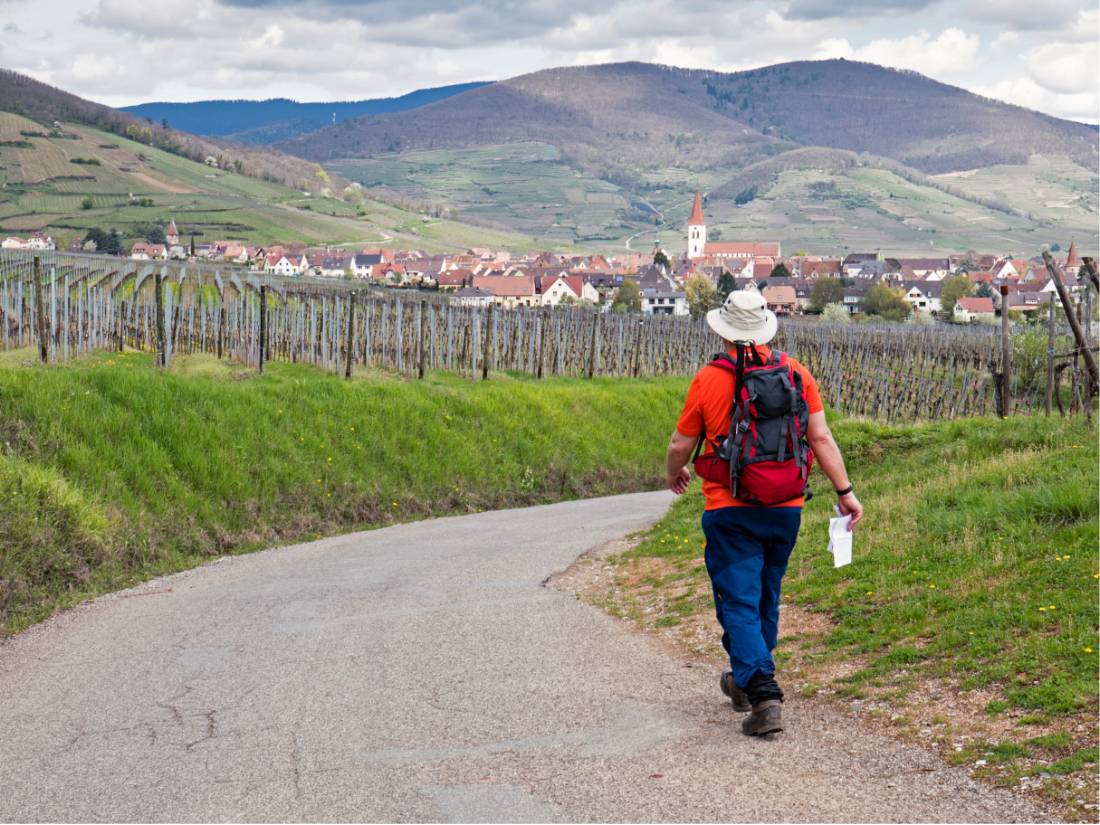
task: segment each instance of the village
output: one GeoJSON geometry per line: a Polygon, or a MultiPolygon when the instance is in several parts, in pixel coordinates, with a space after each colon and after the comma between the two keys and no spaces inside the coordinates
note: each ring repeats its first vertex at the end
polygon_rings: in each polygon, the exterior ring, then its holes
{"type": "MultiPolygon", "coordinates": [[[[254,246],[231,240],[200,243],[182,238],[173,219],[163,230],[163,242],[139,241],[130,246],[128,258],[139,261],[193,260],[228,263],[273,276],[364,281],[385,288],[431,290],[449,294],[458,305],[519,308],[572,306],[600,311],[621,310],[653,315],[689,316],[714,305],[733,289],[758,289],[777,316],[823,314],[835,321],[869,314],[894,320],[938,320],[963,323],[994,323],[1002,308],[1002,286],[1006,291],[1008,311],[1018,318],[1033,317],[1059,297],[1041,254],[1026,259],[1005,254],[970,252],[934,257],[904,257],[873,251],[836,255],[783,254],[779,241],[709,242],[701,197],[697,193],[687,227],[687,248],[682,255],[671,255],[658,244],[648,253],[572,255],[547,252],[520,254],[475,247],[458,254],[429,254],[418,250],[321,248],[297,244],[254,246]],[[867,303],[877,285],[889,286],[896,311],[890,316],[867,303]]],[[[1054,261],[1067,285],[1076,296],[1081,262],[1072,240],[1066,255],[1054,261]]],[[[3,249],[54,250],[51,237],[37,231],[27,238],[6,237],[0,243],[3,249]]],[[[69,251],[98,252],[95,240],[74,242],[69,251]]]]}

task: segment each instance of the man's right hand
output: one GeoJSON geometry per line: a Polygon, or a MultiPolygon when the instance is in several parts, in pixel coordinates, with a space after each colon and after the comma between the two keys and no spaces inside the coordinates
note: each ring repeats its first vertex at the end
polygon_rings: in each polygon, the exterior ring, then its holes
{"type": "Polygon", "coordinates": [[[668,475],[666,481],[668,488],[677,495],[683,494],[687,489],[691,480],[691,474],[688,468],[684,466],[677,473],[668,475]]]}
{"type": "Polygon", "coordinates": [[[846,516],[851,515],[851,520],[848,527],[848,531],[853,531],[856,525],[861,519],[863,515],[863,506],[852,491],[838,498],[838,507],[842,516],[846,516]]]}

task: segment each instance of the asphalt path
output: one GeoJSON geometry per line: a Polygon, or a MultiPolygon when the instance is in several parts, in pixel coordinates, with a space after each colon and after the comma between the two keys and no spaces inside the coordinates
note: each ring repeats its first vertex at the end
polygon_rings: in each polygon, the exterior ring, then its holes
{"type": "Polygon", "coordinates": [[[688,665],[627,625],[542,582],[586,550],[659,519],[671,498],[667,493],[648,493],[425,521],[235,557],[101,599],[64,613],[0,645],[0,819],[7,821],[948,821],[1038,821],[1046,818],[1026,802],[979,785],[929,754],[867,731],[818,703],[793,697],[784,708],[788,730],[769,741],[743,737],[738,718],[717,688],[717,673],[688,665]]]}

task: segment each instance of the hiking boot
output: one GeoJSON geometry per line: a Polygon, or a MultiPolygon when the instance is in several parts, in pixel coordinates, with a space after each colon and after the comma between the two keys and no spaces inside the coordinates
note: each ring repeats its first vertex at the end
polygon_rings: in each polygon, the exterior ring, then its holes
{"type": "Polygon", "coordinates": [[[742,730],[744,734],[752,736],[761,736],[783,730],[781,718],[781,711],[782,705],[781,701],[772,699],[761,702],[752,706],[751,713],[742,720],[742,730]]]}
{"type": "Polygon", "coordinates": [[[746,693],[736,685],[731,671],[722,672],[720,679],[720,687],[723,694],[730,698],[734,710],[738,712],[746,713],[752,710],[752,706],[746,693]]]}

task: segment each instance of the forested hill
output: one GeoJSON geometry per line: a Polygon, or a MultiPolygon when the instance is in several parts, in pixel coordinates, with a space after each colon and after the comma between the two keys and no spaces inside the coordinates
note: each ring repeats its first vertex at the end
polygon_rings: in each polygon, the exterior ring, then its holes
{"type": "Polygon", "coordinates": [[[263,100],[211,100],[191,102],[152,102],[123,107],[123,111],[158,122],[166,121],[172,126],[195,134],[223,138],[256,144],[269,144],[314,131],[331,124],[334,116],[339,123],[364,115],[399,112],[417,108],[486,85],[484,81],[417,90],[399,97],[327,102],[300,102],[283,98],[263,100]]]}
{"type": "Polygon", "coordinates": [[[632,63],[550,69],[495,83],[407,112],[364,116],[278,145],[287,151],[314,160],[370,156],[385,152],[476,146],[524,141],[551,142],[581,165],[595,170],[617,164],[661,164],[674,155],[679,165],[695,168],[743,165],[798,146],[822,146],[886,156],[931,174],[1003,164],[1025,163],[1035,153],[1065,156],[1091,169],[1097,164],[1097,133],[1091,127],[982,97],[911,72],[844,60],[790,62],[745,72],[727,73],[632,63]]]}

